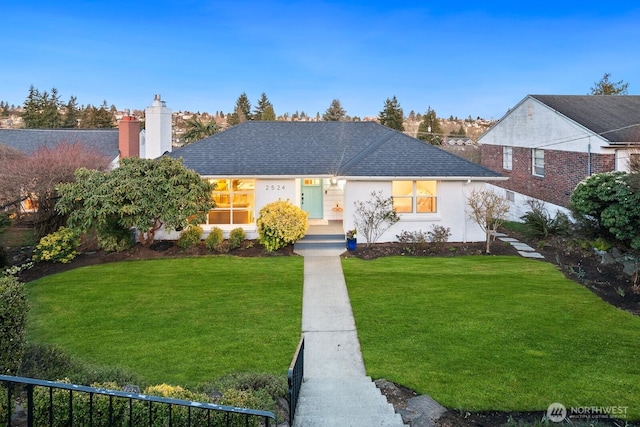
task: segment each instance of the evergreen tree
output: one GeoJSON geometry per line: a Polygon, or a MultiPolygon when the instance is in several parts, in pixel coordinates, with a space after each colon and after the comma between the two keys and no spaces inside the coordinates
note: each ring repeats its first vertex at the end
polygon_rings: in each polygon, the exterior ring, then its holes
{"type": "Polygon", "coordinates": [[[80,111],[77,105],[77,97],[71,96],[68,102],[64,108],[65,110],[64,119],[62,127],[67,128],[74,128],[78,127],[78,121],[80,118],[80,111]]]}
{"type": "Polygon", "coordinates": [[[60,101],[57,89],[52,87],[51,94],[43,91],[42,98],[42,103],[43,127],[48,128],[59,128],[62,126],[63,120],[60,110],[60,101]]]}
{"type": "Polygon", "coordinates": [[[63,122],[59,109],[59,98],[57,89],[53,88],[50,95],[47,91],[41,93],[31,84],[27,98],[24,103],[22,116],[25,128],[60,128],[63,122]]]}
{"type": "Polygon", "coordinates": [[[417,138],[424,141],[428,142],[434,145],[441,145],[442,141],[442,130],[435,111],[429,106],[427,112],[423,115],[422,120],[418,128],[417,138]]]}
{"type": "Polygon", "coordinates": [[[253,120],[270,121],[275,120],[275,114],[272,103],[268,99],[266,94],[262,93],[261,97],[258,102],[253,114],[253,120]]]}
{"type": "Polygon", "coordinates": [[[275,121],[276,119],[276,115],[274,111],[274,109],[272,105],[268,105],[262,114],[262,120],[265,121],[275,121]]]}
{"type": "Polygon", "coordinates": [[[342,107],[338,99],[333,99],[329,108],[325,112],[322,117],[322,121],[341,121],[345,120],[346,112],[342,107]]]}
{"type": "Polygon", "coordinates": [[[232,126],[239,124],[252,119],[251,110],[251,105],[246,93],[243,92],[238,98],[235,105],[234,110],[228,122],[229,125],[232,126]]]}
{"type": "Polygon", "coordinates": [[[98,108],[89,104],[81,113],[81,119],[80,128],[95,129],[114,128],[114,114],[108,110],[106,101],[104,101],[100,108],[98,108]]]}
{"type": "Polygon", "coordinates": [[[600,81],[595,83],[594,87],[591,88],[591,95],[627,95],[629,83],[625,83],[621,80],[617,82],[610,82],[609,79],[612,75],[609,73],[605,73],[603,77],[600,81]]]}
{"type": "Polygon", "coordinates": [[[403,111],[395,95],[394,95],[392,99],[387,98],[384,105],[384,109],[379,113],[379,122],[383,125],[396,130],[405,131],[403,123],[404,118],[403,115],[403,111]]]}
{"type": "Polygon", "coordinates": [[[461,124],[457,131],[455,130],[450,132],[449,136],[453,136],[454,137],[458,136],[465,137],[466,135],[466,133],[463,126],[461,124]]]}

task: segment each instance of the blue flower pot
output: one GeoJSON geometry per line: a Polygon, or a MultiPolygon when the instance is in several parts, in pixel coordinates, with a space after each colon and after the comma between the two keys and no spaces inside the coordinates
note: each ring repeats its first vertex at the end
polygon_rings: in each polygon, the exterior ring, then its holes
{"type": "Polygon", "coordinates": [[[357,245],[357,239],[350,239],[346,240],[346,246],[349,251],[353,251],[356,249],[357,245]]]}

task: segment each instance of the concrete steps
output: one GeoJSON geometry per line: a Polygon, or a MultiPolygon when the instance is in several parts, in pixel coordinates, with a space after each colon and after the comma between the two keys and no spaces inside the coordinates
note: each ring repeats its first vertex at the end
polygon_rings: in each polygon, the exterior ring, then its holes
{"type": "Polygon", "coordinates": [[[316,378],[306,379],[302,386],[299,399],[294,422],[294,427],[337,426],[371,426],[399,427],[403,426],[402,417],[395,412],[393,407],[380,392],[369,376],[353,376],[353,377],[331,378],[316,378]]]}
{"type": "Polygon", "coordinates": [[[294,245],[294,252],[304,256],[310,254],[309,251],[319,251],[328,250],[327,255],[338,255],[345,251],[346,251],[346,244],[344,234],[307,234],[304,238],[298,241],[294,245]]]}

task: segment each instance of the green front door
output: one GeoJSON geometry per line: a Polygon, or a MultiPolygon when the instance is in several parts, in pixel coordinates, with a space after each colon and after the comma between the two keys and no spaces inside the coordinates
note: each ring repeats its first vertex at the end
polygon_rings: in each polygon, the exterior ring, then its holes
{"type": "Polygon", "coordinates": [[[308,218],[313,219],[323,219],[323,202],[322,179],[314,178],[305,178],[302,183],[301,202],[302,209],[308,213],[308,218]]]}

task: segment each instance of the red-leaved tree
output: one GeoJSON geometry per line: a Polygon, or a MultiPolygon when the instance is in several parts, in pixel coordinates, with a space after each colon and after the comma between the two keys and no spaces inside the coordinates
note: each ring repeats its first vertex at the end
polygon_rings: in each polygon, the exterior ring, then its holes
{"type": "Polygon", "coordinates": [[[83,167],[89,169],[104,170],[108,168],[111,159],[94,149],[86,146],[79,142],[62,142],[52,146],[43,146],[28,155],[8,149],[0,150],[0,201],[2,206],[13,202],[24,201],[35,210],[36,234],[38,238],[56,230],[65,221],[56,213],[55,206],[57,197],[56,186],[62,183],[73,182],[75,170],[83,167]]]}

